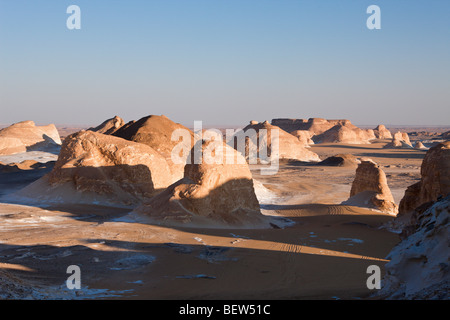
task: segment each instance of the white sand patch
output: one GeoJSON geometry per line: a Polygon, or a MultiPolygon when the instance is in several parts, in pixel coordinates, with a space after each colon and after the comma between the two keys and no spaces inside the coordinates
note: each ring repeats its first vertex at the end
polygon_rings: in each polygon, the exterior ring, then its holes
{"type": "Polygon", "coordinates": [[[45,152],[39,151],[29,151],[31,152],[27,152],[10,155],[4,155],[0,156],[0,162],[7,164],[16,163],[20,163],[26,160],[33,160],[41,163],[45,163],[51,161],[56,161],[58,157],[58,155],[54,153],[45,152]]]}
{"type": "Polygon", "coordinates": [[[260,204],[272,204],[276,203],[279,199],[276,194],[265,187],[260,181],[253,179],[254,190],[257,198],[260,204]]]}

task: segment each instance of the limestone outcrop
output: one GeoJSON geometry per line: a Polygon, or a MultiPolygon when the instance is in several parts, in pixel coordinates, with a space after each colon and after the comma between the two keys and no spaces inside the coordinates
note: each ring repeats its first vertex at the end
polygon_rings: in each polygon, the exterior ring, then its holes
{"type": "Polygon", "coordinates": [[[450,195],[432,204],[422,212],[417,212],[417,215],[413,215],[409,221],[408,232],[404,234],[401,242],[396,245],[386,258],[390,260],[385,266],[386,273],[381,282],[382,286],[377,296],[383,299],[420,300],[448,300],[450,296],[450,275],[449,258],[450,236],[450,195]]]}
{"type": "MultiPolygon", "coordinates": [[[[319,157],[316,153],[312,152],[306,148],[304,143],[300,142],[299,139],[276,126],[272,125],[267,121],[256,124],[250,124],[247,126],[240,132],[235,135],[238,139],[242,139],[242,136],[246,136],[245,145],[246,146],[245,155],[247,159],[252,156],[262,161],[272,161],[277,154],[279,159],[285,159],[303,161],[320,161],[319,157]]],[[[231,145],[239,151],[240,151],[238,145],[235,140],[227,142],[231,145]]]]}
{"type": "Polygon", "coordinates": [[[343,203],[347,204],[354,205],[376,209],[383,212],[396,215],[398,212],[398,208],[394,201],[393,197],[387,182],[385,173],[376,163],[369,159],[362,159],[356,170],[356,175],[351,187],[350,198],[343,203]]]}
{"type": "Polygon", "coordinates": [[[61,140],[58,131],[54,125],[52,124],[44,126],[36,126],[33,121],[24,121],[22,122],[16,123],[10,126],[0,130],[0,155],[5,155],[25,152],[30,151],[52,151],[61,144],[61,140]]]}
{"type": "Polygon", "coordinates": [[[153,149],[160,153],[166,160],[170,167],[175,182],[183,177],[184,171],[185,159],[187,159],[187,154],[194,144],[194,133],[183,125],[174,122],[165,116],[150,115],[134,122],[129,122],[114,133],[113,135],[119,137],[132,141],[148,145],[153,149]],[[180,163],[172,161],[172,153],[176,147],[180,147],[180,154],[182,150],[186,150],[186,154],[181,156],[183,161],[180,163]],[[181,130],[187,133],[188,136],[184,141],[172,140],[172,135],[177,130],[181,130]],[[181,149],[180,143],[184,145],[181,149]]]}
{"type": "Polygon", "coordinates": [[[349,122],[344,124],[338,124],[329,129],[321,134],[317,135],[312,138],[315,143],[336,143],[359,144],[369,144],[371,140],[375,139],[375,135],[372,129],[365,130],[357,127],[349,122]]]}
{"type": "Polygon", "coordinates": [[[93,128],[89,128],[88,130],[89,130],[100,133],[107,134],[112,134],[125,125],[125,123],[123,119],[118,116],[106,120],[98,126],[93,128]]]}
{"type": "Polygon", "coordinates": [[[407,188],[405,195],[401,201],[399,207],[399,213],[404,214],[412,211],[423,204],[436,201],[440,197],[446,197],[450,192],[450,141],[446,141],[435,146],[429,149],[426,154],[421,166],[421,181],[407,188]]]}
{"type": "Polygon", "coordinates": [[[373,130],[376,138],[379,139],[391,139],[393,138],[392,134],[385,126],[380,124],[373,130]]]}
{"type": "Polygon", "coordinates": [[[422,150],[428,150],[428,149],[421,141],[417,141],[414,146],[415,149],[422,150]]]}
{"type": "Polygon", "coordinates": [[[409,146],[412,147],[411,140],[410,142],[409,136],[407,132],[401,132],[399,131],[394,134],[393,139],[397,140],[402,141],[409,146]]]}
{"type": "Polygon", "coordinates": [[[247,223],[256,224],[260,223],[264,220],[255,194],[251,172],[245,160],[238,152],[224,143],[216,143],[212,141],[199,141],[196,150],[192,149],[192,164],[185,165],[184,177],[141,206],[135,209],[135,213],[143,214],[149,216],[157,221],[173,223],[216,223],[228,225],[243,225],[247,223]],[[209,162],[206,155],[213,152],[215,159],[220,161],[209,162]],[[223,145],[220,150],[219,145],[223,145]]]}
{"type": "Polygon", "coordinates": [[[89,131],[81,131],[66,137],[57,161],[52,171],[47,175],[18,192],[16,196],[51,202],[114,204],[128,206],[133,206],[145,199],[150,198],[170,185],[173,180],[169,167],[166,161],[158,152],[143,144],[128,141],[120,138],[89,131]]]}
{"type": "Polygon", "coordinates": [[[314,144],[314,142],[312,139],[312,135],[309,131],[305,130],[296,130],[290,133],[292,134],[292,135],[298,138],[298,139],[303,145],[308,146],[314,144]]]}

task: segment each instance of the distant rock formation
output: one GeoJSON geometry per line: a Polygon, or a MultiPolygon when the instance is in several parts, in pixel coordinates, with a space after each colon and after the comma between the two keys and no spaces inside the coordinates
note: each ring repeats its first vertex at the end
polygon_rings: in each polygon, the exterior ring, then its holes
{"type": "MultiPolygon", "coordinates": [[[[132,141],[141,143],[149,146],[161,154],[166,160],[169,165],[175,180],[175,181],[182,178],[184,173],[184,163],[174,163],[172,160],[172,152],[176,146],[181,142],[172,140],[172,135],[175,130],[180,129],[185,130],[190,136],[190,141],[185,141],[185,150],[190,150],[194,143],[194,133],[183,125],[174,122],[165,116],[150,115],[134,122],[129,122],[115,132],[113,135],[119,137],[132,141]]],[[[185,156],[187,159],[187,154],[185,156]]]]}
{"type": "Polygon", "coordinates": [[[330,129],[336,125],[345,125],[351,122],[345,119],[331,120],[320,118],[310,118],[308,119],[272,119],[271,124],[279,127],[285,131],[290,133],[297,130],[305,130],[310,132],[312,136],[320,134],[330,129]]]}
{"type": "Polygon", "coordinates": [[[392,134],[385,126],[380,124],[373,130],[376,138],[379,139],[391,139],[393,138],[392,134]]]}
{"type": "Polygon", "coordinates": [[[401,215],[412,211],[423,204],[436,201],[440,197],[446,197],[450,192],[450,141],[446,141],[435,146],[429,149],[426,154],[421,166],[421,181],[407,188],[404,196],[399,205],[399,214],[401,215]]]}
{"type": "Polygon", "coordinates": [[[123,119],[118,116],[115,116],[115,117],[104,121],[103,123],[98,126],[93,128],[89,128],[88,130],[104,134],[112,134],[125,125],[125,123],[123,119]]]}
{"type": "Polygon", "coordinates": [[[111,204],[127,206],[135,205],[144,199],[150,198],[167,187],[174,181],[166,161],[158,152],[143,144],[128,141],[120,138],[89,131],[81,131],[66,137],[58,159],[52,171],[47,175],[18,192],[16,196],[42,201],[72,203],[88,203],[111,204]]]}
{"type": "Polygon", "coordinates": [[[375,135],[373,129],[365,130],[361,129],[355,126],[349,122],[343,124],[339,124],[334,126],[321,134],[317,135],[312,138],[315,143],[336,143],[359,144],[369,144],[371,140],[375,139],[375,135]]]}
{"type": "Polygon", "coordinates": [[[405,143],[409,146],[412,147],[412,145],[410,141],[408,133],[405,132],[401,132],[399,131],[394,134],[393,139],[400,140],[398,141],[403,141],[405,143]]]}
{"type": "Polygon", "coordinates": [[[354,155],[350,154],[337,154],[337,155],[329,157],[322,161],[318,163],[318,165],[329,166],[350,167],[357,167],[359,163],[361,163],[354,155]]]}
{"type": "Polygon", "coordinates": [[[394,201],[392,194],[388,186],[385,173],[376,163],[369,159],[362,159],[356,170],[356,175],[351,188],[350,197],[344,204],[373,208],[389,214],[398,214],[398,208],[394,201]]]}
{"type": "Polygon", "coordinates": [[[303,145],[308,146],[314,144],[314,142],[312,139],[312,135],[309,131],[305,130],[296,130],[290,133],[293,135],[293,136],[298,138],[298,139],[303,145]]]}
{"type": "Polygon", "coordinates": [[[381,289],[376,295],[382,299],[423,300],[448,300],[450,296],[450,277],[449,254],[450,224],[450,195],[428,207],[425,211],[413,216],[409,226],[409,231],[401,242],[394,247],[387,257],[390,261],[385,266],[386,274],[382,281],[381,289]]]}
{"type": "Polygon", "coordinates": [[[417,141],[414,146],[414,149],[423,150],[428,150],[428,148],[424,146],[422,142],[421,141],[417,141]]]}
{"type": "Polygon", "coordinates": [[[52,151],[62,143],[58,132],[55,126],[52,124],[45,126],[36,126],[33,121],[23,121],[12,125],[1,130],[0,131],[0,155],[6,155],[31,151],[52,151]]]}
{"type": "Polygon", "coordinates": [[[272,119],[272,125],[278,126],[282,129],[292,134],[297,131],[307,131],[310,133],[310,137],[314,143],[337,143],[360,144],[365,144],[376,138],[374,130],[370,129],[366,130],[359,128],[352,124],[350,120],[345,119],[329,120],[321,118],[312,118],[308,119],[272,119]]]}
{"type": "Polygon", "coordinates": [[[393,138],[392,141],[383,146],[383,148],[388,149],[412,149],[412,146],[404,141],[397,138],[393,138]]]}
{"type": "MultiPolygon", "coordinates": [[[[266,159],[262,159],[261,154],[266,154],[268,159],[273,159],[275,151],[272,147],[278,144],[278,159],[285,159],[303,161],[321,161],[317,154],[306,149],[304,144],[297,138],[276,126],[272,125],[267,121],[264,122],[255,124],[250,124],[243,129],[243,132],[238,133],[235,135],[244,134],[249,137],[246,141],[246,158],[250,153],[254,155],[258,154],[260,160],[266,160],[266,159]],[[278,139],[272,139],[272,130],[278,133],[278,139]]],[[[240,151],[232,140],[229,144],[236,148],[240,151]]]]}
{"type": "Polygon", "coordinates": [[[263,219],[253,185],[252,176],[248,166],[240,154],[224,143],[219,143],[224,146],[222,150],[217,149],[218,143],[214,147],[213,142],[198,141],[197,149],[192,149],[192,156],[198,160],[191,162],[199,163],[198,158],[203,159],[201,164],[187,164],[184,173],[184,178],[173,184],[164,191],[141,206],[135,209],[135,213],[144,214],[158,221],[174,223],[218,223],[230,225],[242,225],[248,223],[261,223],[263,219]],[[215,156],[224,160],[219,163],[207,163],[205,156],[207,149],[213,147],[215,156]],[[230,155],[234,162],[230,164],[226,160],[230,155]]]}

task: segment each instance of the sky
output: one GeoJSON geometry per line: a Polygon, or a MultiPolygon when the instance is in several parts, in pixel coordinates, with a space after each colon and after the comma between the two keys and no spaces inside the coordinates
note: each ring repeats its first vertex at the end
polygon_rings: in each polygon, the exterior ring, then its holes
{"type": "Polygon", "coordinates": [[[359,125],[450,125],[450,0],[340,0],[54,0],[0,0],[0,124],[8,124],[24,120],[33,120],[39,124],[95,125],[117,114],[129,122],[151,114],[165,115],[177,122],[192,126],[194,121],[202,121],[206,125],[246,125],[249,120],[269,121],[274,118],[304,118],[319,117],[331,119],[346,118],[359,125]],[[65,12],[70,5],[77,5],[81,10],[81,30],[69,30],[65,24],[70,15],[65,12]],[[369,5],[378,5],[381,11],[381,30],[370,30],[365,23],[370,15],[366,11],[369,5]]]}

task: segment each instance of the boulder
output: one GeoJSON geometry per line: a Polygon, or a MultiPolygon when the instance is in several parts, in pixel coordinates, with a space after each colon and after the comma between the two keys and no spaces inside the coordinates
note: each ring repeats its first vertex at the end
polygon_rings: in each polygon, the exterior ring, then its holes
{"type": "Polygon", "coordinates": [[[88,130],[89,130],[100,133],[107,134],[112,134],[125,125],[125,123],[123,119],[118,116],[113,117],[115,118],[108,119],[98,126],[93,128],[89,128],[88,130]]]}
{"type": "Polygon", "coordinates": [[[255,224],[261,223],[263,219],[253,185],[252,176],[247,164],[241,155],[233,149],[222,142],[217,143],[210,141],[198,141],[196,148],[192,149],[191,155],[193,156],[192,163],[185,165],[184,178],[173,184],[160,194],[134,210],[135,213],[147,215],[156,221],[174,223],[217,223],[227,225],[243,225],[248,223],[255,224]],[[220,161],[212,162],[206,160],[206,153],[209,148],[209,152],[214,151],[215,159],[223,159],[220,161]],[[218,145],[224,146],[219,150],[218,145]]]}
{"type": "Polygon", "coordinates": [[[165,116],[150,115],[137,121],[128,123],[114,133],[113,135],[119,137],[132,141],[148,145],[153,149],[160,153],[166,160],[170,167],[174,178],[174,182],[182,178],[184,173],[185,160],[180,163],[172,161],[172,151],[182,143],[185,146],[181,149],[188,150],[182,159],[187,159],[187,154],[194,144],[194,133],[183,125],[174,122],[165,116]],[[176,130],[183,130],[190,137],[185,141],[172,140],[172,135],[176,130]]]}
{"type": "Polygon", "coordinates": [[[121,205],[130,207],[139,203],[144,199],[150,198],[167,187],[174,181],[166,161],[158,152],[143,144],[128,141],[120,138],[89,131],[81,131],[67,137],[64,142],[59,157],[52,171],[47,175],[18,192],[16,196],[51,202],[76,203],[92,203],[121,205]]]}
{"type": "Polygon", "coordinates": [[[411,186],[405,191],[405,195],[402,199],[399,206],[399,214],[404,214],[412,211],[423,204],[436,201],[440,197],[446,197],[450,192],[450,141],[446,141],[435,146],[429,149],[426,154],[421,166],[421,181],[411,186]]]}
{"type": "Polygon", "coordinates": [[[354,205],[376,209],[389,214],[398,214],[398,208],[394,201],[392,194],[387,183],[386,176],[384,172],[376,163],[369,159],[362,159],[356,170],[356,175],[351,188],[350,197],[344,204],[354,205]]]}
{"type": "Polygon", "coordinates": [[[45,126],[36,126],[33,121],[24,121],[12,125],[1,130],[0,131],[0,155],[5,155],[25,152],[28,151],[52,151],[62,143],[58,132],[55,126],[52,124],[45,126]]]}

